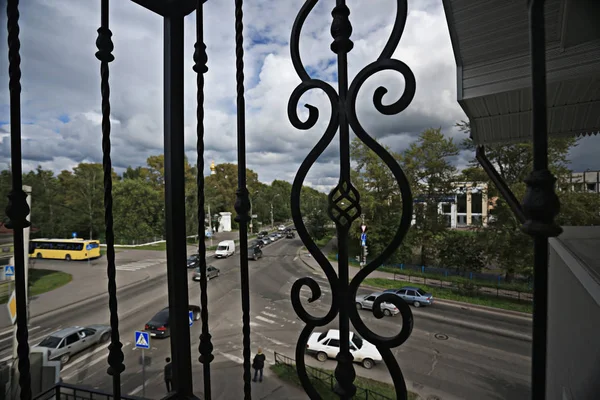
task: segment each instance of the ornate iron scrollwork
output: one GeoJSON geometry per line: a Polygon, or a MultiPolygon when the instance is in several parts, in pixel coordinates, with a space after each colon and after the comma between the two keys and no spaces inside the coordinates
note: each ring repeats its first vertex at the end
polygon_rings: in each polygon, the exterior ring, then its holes
{"type": "MultiPolygon", "coordinates": [[[[405,342],[411,334],[413,326],[412,312],[406,302],[394,294],[386,294],[379,297],[372,308],[376,318],[382,318],[381,303],[385,301],[397,305],[402,317],[402,328],[396,336],[383,337],[370,330],[362,320],[353,304],[358,288],[365,278],[379,266],[398,248],[410,227],[412,215],[412,195],[407,178],[395,159],[364,130],[356,116],[356,98],[365,81],[378,72],[388,70],[399,72],[404,77],[405,87],[402,96],[392,104],[384,105],[383,98],[388,90],[382,86],[376,89],[372,98],[375,108],[384,115],[395,115],[406,109],[413,99],[416,88],[415,76],[405,63],[391,58],[400,40],[407,19],[407,0],[397,0],[397,11],[392,32],[378,59],[361,70],[348,87],[347,54],[353,46],[350,36],[352,29],[349,19],[350,11],[343,0],[338,0],[332,12],[333,20],[331,31],[334,41],[330,46],[338,59],[338,91],[322,80],[311,78],[304,67],[299,52],[299,39],[303,24],[319,0],[307,0],[299,12],[293,25],[290,43],[291,57],[296,72],[302,81],[293,92],[288,103],[288,116],[293,126],[301,130],[307,130],[315,126],[319,117],[319,109],[309,104],[304,105],[308,110],[308,118],[303,122],[296,112],[301,96],[310,90],[318,89],[324,92],[329,100],[332,112],[330,119],[323,135],[301,164],[293,183],[291,198],[292,217],[300,237],[315,260],[323,270],[331,287],[332,297],[331,306],[324,317],[315,317],[308,312],[301,303],[300,292],[304,285],[311,289],[311,295],[308,301],[312,302],[320,298],[321,290],[316,281],[308,277],[301,278],[293,284],[291,292],[292,305],[297,314],[306,325],[300,335],[296,348],[296,367],[299,378],[310,399],[320,399],[319,395],[308,378],[304,361],[305,348],[310,335],[316,327],[328,325],[339,314],[340,337],[348,336],[350,320],[359,334],[378,348],[390,372],[399,399],[407,399],[407,390],[401,370],[390,349],[405,342]],[[402,201],[402,214],[400,223],[392,240],[382,253],[357,273],[349,284],[348,245],[348,234],[351,224],[360,214],[360,195],[350,181],[349,127],[359,139],[379,156],[392,172],[400,188],[402,201]],[[311,238],[303,221],[300,205],[301,188],[309,170],[335,137],[339,127],[340,133],[340,180],[329,196],[328,214],[336,225],[339,251],[338,274],[325,256],[311,238]]],[[[353,360],[346,341],[341,340],[335,374],[337,382],[335,392],[343,399],[350,398],[355,394],[353,360]]]]}

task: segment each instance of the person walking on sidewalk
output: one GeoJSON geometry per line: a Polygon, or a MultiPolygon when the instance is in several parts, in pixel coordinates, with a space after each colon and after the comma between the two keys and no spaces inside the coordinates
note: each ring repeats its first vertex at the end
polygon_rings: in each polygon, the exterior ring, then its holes
{"type": "Polygon", "coordinates": [[[167,364],[165,365],[164,370],[164,378],[166,386],[167,392],[168,393],[170,393],[172,388],[172,365],[171,360],[168,356],[165,360],[167,364]]]}
{"type": "Polygon", "coordinates": [[[263,370],[266,357],[265,356],[262,352],[262,348],[258,348],[258,351],[254,358],[252,366],[255,370],[253,382],[256,382],[258,373],[260,372],[259,382],[262,382],[263,378],[263,370]]]}

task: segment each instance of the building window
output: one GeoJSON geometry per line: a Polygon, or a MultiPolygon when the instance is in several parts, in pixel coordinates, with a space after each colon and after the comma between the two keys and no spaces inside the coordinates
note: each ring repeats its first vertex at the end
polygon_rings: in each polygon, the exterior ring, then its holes
{"type": "Polygon", "coordinates": [[[587,190],[590,192],[594,192],[598,191],[596,189],[596,184],[594,183],[588,183],[587,186],[587,190]]]}
{"type": "Polygon", "coordinates": [[[460,213],[466,213],[467,211],[467,209],[466,194],[458,194],[457,197],[457,212],[460,213]]]}
{"type": "Polygon", "coordinates": [[[445,214],[450,214],[451,212],[451,204],[447,203],[443,203],[442,206],[442,213],[445,214]]]}
{"type": "Polygon", "coordinates": [[[466,226],[467,224],[467,219],[466,215],[462,214],[464,215],[457,215],[457,226],[466,226]]]}
{"type": "Polygon", "coordinates": [[[445,215],[443,216],[443,220],[444,222],[446,227],[451,227],[451,215],[445,215]]]}
{"type": "Polygon", "coordinates": [[[472,193],[471,198],[471,209],[472,213],[481,214],[482,212],[482,202],[483,198],[482,193],[472,193]]]}
{"type": "Polygon", "coordinates": [[[482,224],[482,215],[480,214],[478,215],[472,215],[472,223],[470,223],[474,226],[481,226],[482,224]]]}

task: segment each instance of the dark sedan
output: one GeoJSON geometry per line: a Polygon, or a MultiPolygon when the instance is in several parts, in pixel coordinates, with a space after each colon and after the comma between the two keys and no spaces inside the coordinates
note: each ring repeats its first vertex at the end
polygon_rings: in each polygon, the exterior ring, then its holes
{"type": "Polygon", "coordinates": [[[199,267],[199,262],[200,258],[198,254],[192,254],[187,260],[187,268],[189,269],[199,267]]]}
{"type": "Polygon", "coordinates": [[[256,239],[249,241],[248,247],[257,247],[261,248],[264,246],[264,242],[260,239],[256,239]]]}
{"type": "MultiPolygon", "coordinates": [[[[152,337],[158,337],[165,338],[170,336],[169,317],[169,309],[170,308],[166,307],[153,316],[150,321],[146,322],[144,330],[149,332],[152,337]]],[[[193,311],[193,317],[194,321],[200,320],[200,307],[195,305],[189,305],[189,311],[193,311]]]]}

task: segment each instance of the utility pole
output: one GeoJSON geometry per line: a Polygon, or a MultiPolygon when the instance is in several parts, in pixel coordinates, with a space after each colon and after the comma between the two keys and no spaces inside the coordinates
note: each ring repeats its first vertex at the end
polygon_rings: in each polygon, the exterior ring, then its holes
{"type": "MultiPolygon", "coordinates": [[[[27,321],[27,325],[29,322],[29,301],[28,297],[29,289],[28,279],[29,269],[29,247],[30,227],[28,227],[23,229],[24,258],[25,292],[27,321]]],[[[30,210],[30,212],[26,219],[31,222],[31,197],[32,187],[24,185],[21,187],[26,194],[26,200],[30,210]]],[[[18,358],[17,352],[17,348],[18,344],[16,335],[17,329],[17,325],[15,322],[14,326],[13,341],[13,360],[18,358]]],[[[15,265],[15,261],[11,264],[15,265]]]]}
{"type": "Polygon", "coordinates": [[[271,223],[271,229],[275,228],[274,227],[273,209],[273,204],[271,201],[270,205],[270,209],[271,223]]]}

